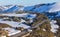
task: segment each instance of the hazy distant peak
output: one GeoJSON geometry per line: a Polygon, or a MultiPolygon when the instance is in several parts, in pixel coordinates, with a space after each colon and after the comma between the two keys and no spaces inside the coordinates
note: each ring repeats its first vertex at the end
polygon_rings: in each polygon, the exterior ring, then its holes
{"type": "Polygon", "coordinates": [[[53,12],[60,11],[60,2],[56,2],[49,11],[49,12],[53,12]]]}

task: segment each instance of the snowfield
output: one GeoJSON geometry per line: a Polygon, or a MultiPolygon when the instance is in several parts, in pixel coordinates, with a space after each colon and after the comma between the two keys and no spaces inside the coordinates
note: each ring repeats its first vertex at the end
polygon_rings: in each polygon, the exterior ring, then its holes
{"type": "MultiPolygon", "coordinates": [[[[4,19],[0,20],[0,23],[4,23],[9,25],[13,27],[22,27],[26,29],[31,27],[27,25],[26,24],[22,24],[22,22],[27,22],[24,20],[22,18],[20,22],[8,21],[4,21],[2,20],[4,19]]],[[[25,18],[30,19],[30,23],[33,22],[33,18],[37,17],[36,16],[36,14],[30,14],[26,13],[18,14],[13,13],[15,14],[2,14],[2,16],[6,16],[10,17],[14,16],[19,17],[27,17],[25,18]]]]}
{"type": "Polygon", "coordinates": [[[28,13],[25,13],[21,14],[2,14],[2,16],[14,16],[19,17],[23,17],[28,15],[28,13]]]}
{"type": "Polygon", "coordinates": [[[20,30],[16,30],[12,28],[4,28],[2,29],[8,30],[8,36],[11,36],[17,34],[21,32],[20,30]]]}
{"type": "Polygon", "coordinates": [[[25,24],[23,24],[19,22],[7,21],[0,21],[0,23],[4,23],[7,24],[12,27],[24,27],[22,28],[26,29],[31,27],[25,24]]]}

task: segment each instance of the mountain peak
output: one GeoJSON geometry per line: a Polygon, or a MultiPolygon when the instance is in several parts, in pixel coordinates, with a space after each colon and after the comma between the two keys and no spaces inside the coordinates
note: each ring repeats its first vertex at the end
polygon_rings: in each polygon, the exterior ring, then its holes
{"type": "Polygon", "coordinates": [[[49,12],[53,12],[60,11],[60,2],[56,2],[49,11],[49,12]]]}

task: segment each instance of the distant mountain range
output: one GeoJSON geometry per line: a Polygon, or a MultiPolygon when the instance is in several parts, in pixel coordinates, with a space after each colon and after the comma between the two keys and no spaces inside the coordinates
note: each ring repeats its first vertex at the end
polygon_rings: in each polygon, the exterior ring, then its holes
{"type": "Polygon", "coordinates": [[[22,10],[23,11],[29,11],[34,12],[43,13],[50,18],[60,17],[60,3],[55,2],[53,3],[41,4],[36,5],[32,6],[28,6],[24,7],[24,6],[12,5],[0,6],[0,13],[7,12],[12,12],[10,13],[22,10]]]}
{"type": "Polygon", "coordinates": [[[28,11],[37,12],[47,12],[52,8],[54,4],[57,4],[55,3],[49,3],[47,4],[40,4],[32,6],[28,6],[24,8],[24,11],[28,11]]]}
{"type": "Polygon", "coordinates": [[[0,13],[1,11],[6,12],[12,12],[21,10],[26,11],[38,12],[42,13],[40,12],[51,12],[49,13],[54,12],[60,11],[60,3],[57,3],[55,2],[53,3],[41,4],[36,5],[32,6],[27,6],[27,7],[15,5],[12,5],[0,6],[0,13]]]}
{"type": "Polygon", "coordinates": [[[53,18],[60,17],[60,3],[56,2],[52,3],[44,4],[40,4],[32,6],[28,6],[24,8],[24,11],[29,11],[34,12],[43,13],[50,18],[53,18]]]}
{"type": "Polygon", "coordinates": [[[14,12],[18,11],[23,10],[24,7],[22,6],[12,5],[9,5],[5,6],[0,6],[0,13],[5,12],[14,12]]]}
{"type": "Polygon", "coordinates": [[[44,4],[40,4],[32,6],[28,6],[24,8],[24,11],[28,11],[37,12],[41,12],[39,13],[44,12],[51,12],[49,13],[53,12],[57,12],[60,11],[60,3],[58,2],[53,2],[55,3],[50,3],[44,4]]]}

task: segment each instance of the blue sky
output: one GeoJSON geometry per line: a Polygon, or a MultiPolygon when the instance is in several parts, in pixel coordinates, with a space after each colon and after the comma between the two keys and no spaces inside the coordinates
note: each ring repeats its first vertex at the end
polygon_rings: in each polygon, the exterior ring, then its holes
{"type": "Polygon", "coordinates": [[[11,5],[9,4],[17,5],[15,4],[20,5],[28,6],[33,5],[43,3],[49,3],[56,2],[60,2],[60,0],[0,0],[0,5],[11,5]]]}

